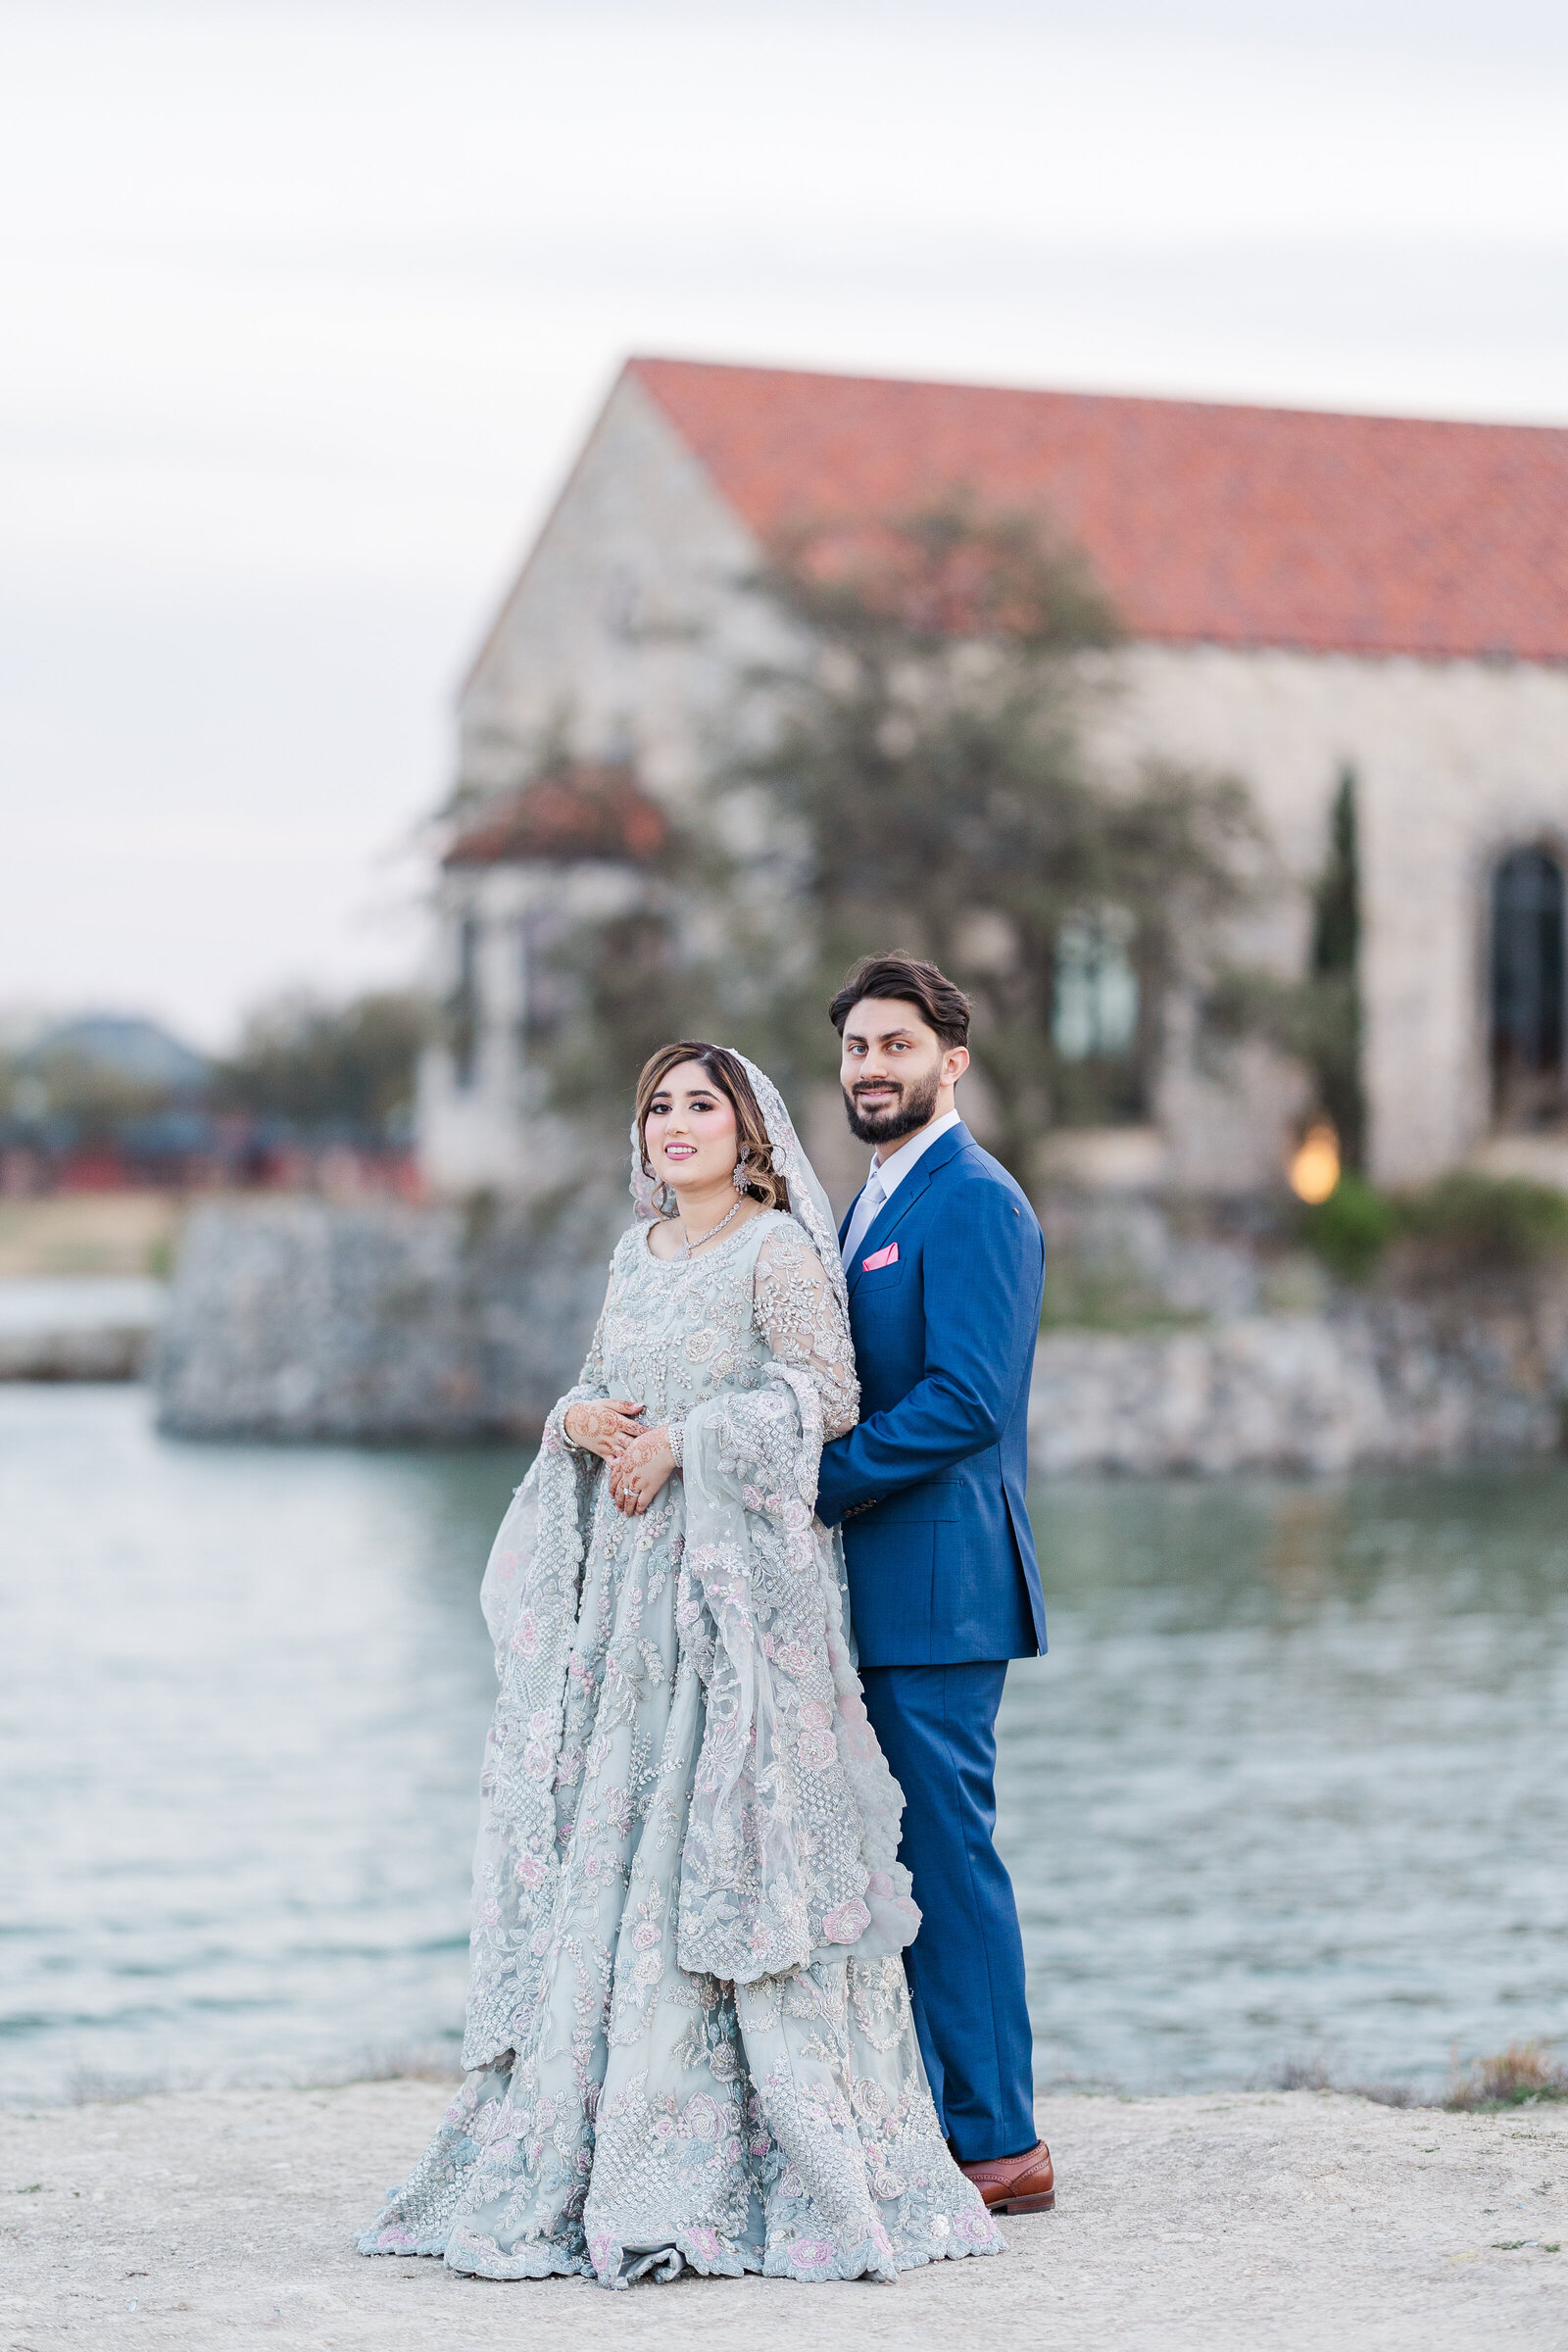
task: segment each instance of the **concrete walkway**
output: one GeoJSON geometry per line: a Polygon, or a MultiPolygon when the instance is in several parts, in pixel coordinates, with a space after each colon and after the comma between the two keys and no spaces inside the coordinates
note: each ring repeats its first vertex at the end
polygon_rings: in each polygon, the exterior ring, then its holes
{"type": "Polygon", "coordinates": [[[508,2348],[712,2347],[714,2352],[814,2352],[814,2347],[1050,2348],[1065,2352],[1257,2352],[1258,2347],[1490,2352],[1495,2344],[1568,2348],[1568,2107],[1550,2106],[1485,2118],[1384,2109],[1350,2097],[1305,2092],[1137,2101],[1059,2097],[1040,2106],[1061,2183],[1056,2213],[1009,2223],[1010,2253],[909,2274],[895,2287],[689,2279],[612,2295],[581,2281],[501,2285],[454,2278],[432,2262],[358,2259],[347,2241],[418,2150],[446,2102],[439,2085],[400,2081],[327,2089],[189,2094],[0,2117],[0,2348],[35,2352],[59,2345],[188,2348],[194,2352],[266,2344],[318,2352],[464,2352],[508,2348]]]}

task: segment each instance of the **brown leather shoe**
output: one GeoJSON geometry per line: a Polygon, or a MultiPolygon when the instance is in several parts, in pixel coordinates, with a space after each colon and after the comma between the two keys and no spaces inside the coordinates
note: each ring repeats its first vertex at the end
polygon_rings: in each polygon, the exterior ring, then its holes
{"type": "Polygon", "coordinates": [[[1021,2214],[1054,2209],[1054,2168],[1048,2146],[1041,2140],[1030,2150],[1016,2156],[960,2164],[958,2169],[979,2188],[987,2210],[1002,2215],[1021,2214]]]}

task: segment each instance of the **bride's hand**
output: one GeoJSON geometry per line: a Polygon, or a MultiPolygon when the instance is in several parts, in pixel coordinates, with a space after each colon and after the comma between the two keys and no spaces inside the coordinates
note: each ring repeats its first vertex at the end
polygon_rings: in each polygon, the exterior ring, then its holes
{"type": "Polygon", "coordinates": [[[640,1432],[636,1418],[644,1409],[642,1404],[623,1399],[580,1401],[569,1407],[563,1420],[564,1431],[571,1444],[612,1463],[640,1432]]]}
{"type": "Polygon", "coordinates": [[[639,1515],[647,1510],[676,1470],[675,1458],[665,1428],[639,1433],[612,1463],[610,1479],[612,1498],[625,1515],[639,1515]]]}

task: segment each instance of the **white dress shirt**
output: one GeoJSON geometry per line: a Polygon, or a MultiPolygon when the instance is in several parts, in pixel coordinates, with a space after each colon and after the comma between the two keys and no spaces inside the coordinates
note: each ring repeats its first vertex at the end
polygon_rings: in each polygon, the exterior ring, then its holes
{"type": "Polygon", "coordinates": [[[955,1109],[935,1120],[912,1137],[903,1141],[885,1161],[875,1155],[866,1185],[858,1200],[841,1249],[846,1271],[883,1206],[925,1152],[944,1135],[960,1122],[960,1114],[955,1109]]]}

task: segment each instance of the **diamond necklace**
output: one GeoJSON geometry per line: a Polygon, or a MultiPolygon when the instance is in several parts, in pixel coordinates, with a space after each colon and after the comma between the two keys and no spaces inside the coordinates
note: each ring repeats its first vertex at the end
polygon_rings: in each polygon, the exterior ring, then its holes
{"type": "Polygon", "coordinates": [[[681,1227],[683,1238],[682,1248],[677,1254],[677,1260],[689,1258],[695,1247],[700,1249],[724,1229],[746,1204],[746,1196],[742,1195],[735,1202],[731,1209],[707,1233],[700,1237],[696,1245],[691,1242],[682,1220],[681,1227]]]}

